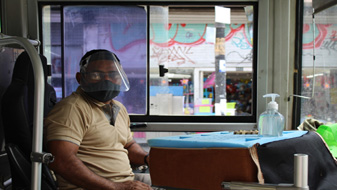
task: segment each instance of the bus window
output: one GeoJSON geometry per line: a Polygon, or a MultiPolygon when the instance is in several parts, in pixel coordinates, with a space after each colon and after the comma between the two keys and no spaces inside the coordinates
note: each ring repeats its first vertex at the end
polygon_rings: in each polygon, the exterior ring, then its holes
{"type": "Polygon", "coordinates": [[[312,19],[313,10],[311,1],[305,1],[303,12],[302,60],[302,77],[301,82],[302,96],[309,97],[301,100],[301,123],[306,119],[311,118],[319,120],[324,123],[336,123],[337,119],[336,113],[337,107],[337,78],[336,59],[337,53],[336,49],[337,45],[337,23],[335,18],[337,15],[337,5],[331,7],[315,14],[315,20],[312,19]]]}
{"type": "MultiPolygon", "coordinates": [[[[78,63],[83,54],[92,49],[107,49],[117,54],[130,81],[131,88],[128,92],[122,93],[116,98],[126,106],[133,122],[243,122],[256,123],[256,64],[256,43],[253,43],[256,32],[255,21],[256,4],[251,2],[246,4],[215,4],[159,5],[106,5],[78,4],[42,5],[42,31],[43,54],[49,59],[52,69],[51,84],[56,88],[58,99],[63,98],[73,92],[78,85],[74,75],[79,69],[78,63]]],[[[193,128],[184,130],[193,131],[193,128]]]]}

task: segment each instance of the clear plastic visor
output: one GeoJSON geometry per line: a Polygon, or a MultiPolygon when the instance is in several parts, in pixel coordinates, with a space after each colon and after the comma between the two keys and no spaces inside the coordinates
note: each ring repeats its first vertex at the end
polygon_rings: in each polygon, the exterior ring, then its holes
{"type": "Polygon", "coordinates": [[[130,85],[127,76],[124,71],[120,64],[119,60],[113,53],[105,51],[101,51],[103,52],[98,52],[91,55],[85,59],[81,61],[80,66],[81,64],[81,79],[80,84],[83,90],[87,92],[102,91],[112,91],[110,90],[119,91],[127,91],[130,89],[130,85]]]}

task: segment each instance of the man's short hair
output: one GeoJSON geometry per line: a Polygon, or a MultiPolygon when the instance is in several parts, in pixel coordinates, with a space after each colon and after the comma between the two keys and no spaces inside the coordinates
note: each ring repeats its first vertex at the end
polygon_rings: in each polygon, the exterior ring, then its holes
{"type": "Polygon", "coordinates": [[[113,53],[107,50],[103,49],[95,49],[87,52],[81,59],[79,63],[80,67],[80,72],[85,72],[86,70],[86,68],[89,62],[97,60],[110,60],[117,61],[120,65],[120,61],[118,57],[113,53]],[[91,57],[93,55],[97,53],[100,53],[100,56],[95,56],[91,57]],[[89,58],[90,57],[90,60],[86,60],[89,58]]]}

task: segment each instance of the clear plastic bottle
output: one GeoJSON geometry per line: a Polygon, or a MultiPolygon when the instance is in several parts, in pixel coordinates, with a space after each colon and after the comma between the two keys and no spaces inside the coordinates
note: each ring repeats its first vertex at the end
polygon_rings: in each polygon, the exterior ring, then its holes
{"type": "Polygon", "coordinates": [[[278,112],[278,105],[275,101],[275,98],[280,96],[277,94],[267,94],[263,96],[264,98],[271,97],[272,101],[268,103],[266,111],[262,113],[259,117],[258,126],[259,135],[265,137],[275,137],[282,136],[282,135],[284,128],[284,116],[278,112]]]}

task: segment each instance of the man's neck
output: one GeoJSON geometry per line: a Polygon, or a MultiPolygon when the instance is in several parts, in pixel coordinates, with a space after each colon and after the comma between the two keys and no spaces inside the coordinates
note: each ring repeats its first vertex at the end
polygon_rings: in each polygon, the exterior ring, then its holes
{"type": "Polygon", "coordinates": [[[102,102],[105,104],[111,104],[112,102],[112,100],[110,100],[106,102],[102,102]]]}

